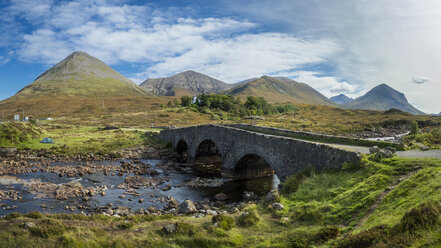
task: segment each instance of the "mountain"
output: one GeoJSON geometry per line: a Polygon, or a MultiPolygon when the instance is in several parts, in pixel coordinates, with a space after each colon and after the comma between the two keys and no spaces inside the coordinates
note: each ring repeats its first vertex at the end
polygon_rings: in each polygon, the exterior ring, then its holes
{"type": "Polygon", "coordinates": [[[263,76],[261,77],[250,81],[226,91],[225,93],[244,98],[248,96],[256,96],[263,97],[270,102],[275,103],[292,102],[335,106],[336,104],[308,85],[304,83],[302,83],[283,77],[275,77],[263,76]]]}
{"type": "Polygon", "coordinates": [[[209,94],[216,94],[228,89],[232,87],[232,86],[219,80],[213,78],[198,72],[192,71],[185,71],[169,77],[161,78],[156,78],[148,79],[139,85],[148,91],[160,96],[179,96],[186,95],[209,94]]]}
{"type": "Polygon", "coordinates": [[[345,107],[351,109],[359,109],[378,110],[382,110],[382,111],[394,108],[402,111],[407,112],[414,114],[424,114],[423,112],[417,109],[413,105],[409,104],[404,94],[395,90],[389,86],[385,84],[380,84],[372,89],[364,95],[355,99],[351,102],[343,105],[345,107]]]}
{"type": "Polygon", "coordinates": [[[346,104],[354,100],[353,98],[350,98],[343,94],[339,94],[341,95],[334,96],[329,99],[338,104],[346,104]]]}
{"type": "Polygon", "coordinates": [[[39,76],[30,84],[18,92],[13,98],[25,98],[43,96],[65,96],[88,97],[105,97],[128,96],[137,96],[150,95],[146,91],[98,59],[83,52],[74,52],[57,64],[39,76]]]}

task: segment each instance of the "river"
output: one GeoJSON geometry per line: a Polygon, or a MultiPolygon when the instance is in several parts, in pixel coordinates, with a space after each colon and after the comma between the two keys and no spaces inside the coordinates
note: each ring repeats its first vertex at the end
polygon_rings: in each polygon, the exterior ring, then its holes
{"type": "MultiPolygon", "coordinates": [[[[217,193],[224,193],[229,197],[227,202],[238,202],[242,200],[243,191],[251,191],[258,195],[263,195],[272,189],[277,188],[279,181],[276,176],[249,180],[233,181],[223,179],[214,173],[209,173],[200,169],[196,170],[191,165],[179,170],[179,163],[173,167],[163,167],[169,161],[161,160],[151,160],[145,159],[140,161],[145,164],[149,164],[152,169],[160,173],[154,176],[146,175],[138,175],[145,178],[156,178],[162,182],[156,186],[131,188],[136,194],[127,194],[128,190],[118,187],[127,177],[136,176],[132,173],[119,174],[115,171],[109,173],[99,172],[72,177],[59,175],[55,173],[40,171],[21,174],[8,174],[21,180],[16,183],[0,183],[0,191],[15,191],[22,198],[15,200],[0,199],[0,215],[6,215],[12,212],[26,213],[36,211],[47,213],[90,213],[94,209],[108,205],[127,207],[134,211],[141,208],[146,209],[151,206],[161,209],[165,206],[164,199],[168,197],[172,197],[181,202],[187,199],[194,201],[201,201],[205,199],[212,200],[217,193]],[[44,198],[37,198],[35,192],[31,193],[27,185],[35,179],[60,185],[72,182],[77,182],[86,187],[106,188],[105,193],[101,194],[95,194],[89,197],[77,197],[65,199],[44,198]],[[202,186],[193,187],[185,184],[196,178],[203,180],[225,181],[220,185],[202,186]],[[171,186],[169,190],[162,190],[167,183],[171,186]],[[16,206],[16,209],[8,209],[8,206],[16,206]],[[82,206],[80,210],[77,206],[82,206]]],[[[97,165],[110,166],[133,162],[132,160],[118,160],[116,161],[97,161],[92,163],[97,165]]],[[[84,166],[84,163],[68,163],[56,162],[48,166],[84,166]]]]}

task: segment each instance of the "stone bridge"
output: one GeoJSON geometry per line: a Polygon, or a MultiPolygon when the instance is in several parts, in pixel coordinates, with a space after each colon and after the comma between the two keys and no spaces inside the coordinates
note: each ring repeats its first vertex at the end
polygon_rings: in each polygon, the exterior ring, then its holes
{"type": "Polygon", "coordinates": [[[185,154],[191,160],[196,160],[208,157],[217,157],[221,163],[223,176],[230,177],[237,179],[251,178],[266,175],[270,171],[274,172],[282,182],[289,176],[296,173],[308,167],[312,167],[318,170],[329,168],[340,168],[345,162],[352,163],[359,163],[361,157],[359,153],[354,152],[331,147],[327,145],[285,137],[259,133],[231,127],[215,125],[202,125],[161,131],[159,135],[162,140],[170,142],[175,150],[181,154],[185,154]]]}

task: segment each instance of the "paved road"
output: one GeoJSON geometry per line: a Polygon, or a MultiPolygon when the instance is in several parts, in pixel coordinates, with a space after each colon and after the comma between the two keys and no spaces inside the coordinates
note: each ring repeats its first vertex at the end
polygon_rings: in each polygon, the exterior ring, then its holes
{"type": "MultiPolygon", "coordinates": [[[[419,158],[441,158],[441,150],[418,151],[414,150],[410,150],[408,151],[397,151],[396,154],[398,157],[419,158]]],[[[352,151],[356,151],[365,154],[369,154],[369,147],[354,146],[335,144],[327,144],[331,146],[344,149],[352,151]]]]}
{"type": "Polygon", "coordinates": [[[437,150],[421,151],[416,151],[410,150],[408,151],[399,151],[396,153],[398,157],[406,157],[417,158],[422,157],[429,158],[427,157],[436,158],[441,158],[441,150],[437,150]]]}

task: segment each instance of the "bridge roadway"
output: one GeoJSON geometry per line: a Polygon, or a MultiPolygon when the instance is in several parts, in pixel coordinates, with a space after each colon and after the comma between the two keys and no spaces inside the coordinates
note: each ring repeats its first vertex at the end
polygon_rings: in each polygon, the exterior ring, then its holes
{"type": "Polygon", "coordinates": [[[274,172],[282,182],[288,176],[300,171],[308,167],[313,167],[317,170],[328,168],[339,168],[345,163],[359,163],[361,158],[360,153],[325,144],[290,138],[281,136],[259,133],[232,127],[213,125],[202,125],[190,127],[166,130],[161,131],[159,135],[161,139],[171,143],[178,153],[186,153],[188,160],[197,159],[203,157],[220,157],[222,166],[222,172],[223,176],[230,177],[237,179],[251,178],[266,175],[270,170],[274,172]]]}

